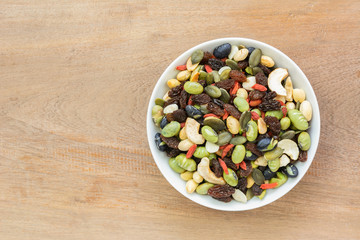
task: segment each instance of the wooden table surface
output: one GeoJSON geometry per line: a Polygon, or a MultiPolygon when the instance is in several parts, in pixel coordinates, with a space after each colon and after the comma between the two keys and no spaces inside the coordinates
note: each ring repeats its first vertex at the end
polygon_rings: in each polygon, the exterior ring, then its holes
{"type": "Polygon", "coordinates": [[[360,115],[360,44],[360,4],[359,0],[337,1],[185,1],[45,0],[1,0],[0,6],[0,239],[231,239],[360,239],[360,115]],[[181,195],[164,179],[154,162],[147,142],[145,116],[150,95],[157,80],[168,64],[184,51],[204,41],[231,36],[253,38],[275,46],[294,60],[309,78],[319,101],[322,125],[320,143],[314,162],[303,180],[287,195],[265,207],[247,212],[225,212],[209,209],[196,204],[181,195]]]}

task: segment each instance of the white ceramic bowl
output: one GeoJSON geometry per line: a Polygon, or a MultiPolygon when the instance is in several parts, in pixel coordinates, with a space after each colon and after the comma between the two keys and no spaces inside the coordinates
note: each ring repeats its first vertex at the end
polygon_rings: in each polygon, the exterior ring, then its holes
{"type": "MultiPolygon", "coordinates": [[[[155,161],[162,174],[174,188],[186,197],[197,203],[210,208],[227,211],[239,211],[248,210],[264,206],[278,199],[283,196],[293,188],[303,177],[313,161],[318,145],[320,134],[320,114],[317,100],[314,92],[307,78],[300,68],[286,55],[279,50],[265,43],[250,39],[244,38],[221,38],[202,43],[188,50],[182,54],[171,63],[163,73],[159,79],[152,93],[148,107],[147,118],[147,135],[150,148],[155,161]],[[255,197],[245,204],[233,200],[229,203],[220,202],[206,195],[200,195],[196,193],[188,194],[185,189],[186,182],[181,179],[179,174],[173,171],[168,164],[168,158],[165,153],[158,150],[154,142],[154,135],[161,130],[155,126],[152,120],[151,113],[155,98],[162,98],[169,89],[166,84],[168,79],[175,78],[177,73],[176,66],[185,64],[187,59],[193,51],[199,49],[212,52],[215,47],[224,43],[240,45],[241,44],[250,47],[260,48],[263,54],[273,58],[277,67],[287,68],[292,79],[294,88],[302,88],[306,93],[306,99],[311,102],[313,109],[313,116],[310,123],[311,127],[308,132],[310,134],[312,143],[308,153],[308,160],[305,162],[297,162],[296,165],[299,171],[299,175],[295,178],[289,178],[287,182],[277,189],[268,189],[266,195],[262,201],[255,197]]],[[[166,188],[162,190],[166,193],[166,188]]]]}

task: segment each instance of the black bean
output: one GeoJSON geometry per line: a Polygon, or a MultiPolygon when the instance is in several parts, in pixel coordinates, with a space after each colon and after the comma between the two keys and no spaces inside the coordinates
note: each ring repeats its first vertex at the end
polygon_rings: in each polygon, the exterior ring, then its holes
{"type": "Polygon", "coordinates": [[[229,43],[225,43],[223,44],[218,46],[214,49],[213,54],[215,57],[220,59],[224,58],[228,56],[231,50],[231,45],[229,43]]]}

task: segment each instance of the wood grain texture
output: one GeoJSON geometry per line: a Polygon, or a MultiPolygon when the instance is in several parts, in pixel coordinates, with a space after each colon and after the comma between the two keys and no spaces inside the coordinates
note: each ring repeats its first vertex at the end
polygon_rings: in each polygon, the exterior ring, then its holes
{"type": "Polygon", "coordinates": [[[360,141],[360,44],[360,2],[356,0],[292,1],[185,1],[51,0],[1,0],[0,6],[0,239],[226,239],[233,237],[246,239],[360,239],[360,163],[359,159],[360,141]],[[303,180],[287,195],[266,207],[246,212],[221,212],[201,207],[182,196],[168,184],[155,165],[148,146],[145,128],[145,113],[152,89],[160,75],[171,61],[184,51],[204,41],[231,36],[253,38],[275,46],[293,59],[307,75],[317,95],[321,112],[322,126],[320,143],[314,162],[303,180]]]}

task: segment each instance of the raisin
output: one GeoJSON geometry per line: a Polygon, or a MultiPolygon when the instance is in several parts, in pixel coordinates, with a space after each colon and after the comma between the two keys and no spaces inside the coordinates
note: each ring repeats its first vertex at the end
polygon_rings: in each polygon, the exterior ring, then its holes
{"type": "Polygon", "coordinates": [[[229,76],[232,80],[233,79],[238,82],[246,82],[247,80],[247,79],[244,73],[238,70],[231,70],[229,76]]]}
{"type": "Polygon", "coordinates": [[[187,105],[188,97],[188,93],[184,90],[182,90],[180,94],[180,98],[179,101],[180,107],[181,109],[185,109],[185,108],[187,105]]]}
{"type": "Polygon", "coordinates": [[[180,96],[176,96],[172,98],[171,98],[165,102],[163,106],[164,108],[169,105],[174,104],[180,105],[179,104],[180,96]]]}
{"type": "Polygon", "coordinates": [[[250,100],[258,100],[263,98],[266,94],[266,92],[263,92],[256,90],[252,91],[250,91],[249,96],[250,100]]]}
{"type": "Polygon", "coordinates": [[[224,102],[218,99],[213,99],[213,102],[222,108],[224,107],[224,102]]]}
{"type": "Polygon", "coordinates": [[[252,171],[252,166],[250,161],[248,161],[244,160],[246,164],[246,168],[248,169],[244,170],[241,168],[240,167],[238,172],[237,173],[239,174],[237,174],[239,178],[242,177],[246,177],[250,175],[252,171]]]}
{"type": "Polygon", "coordinates": [[[232,116],[236,118],[236,119],[240,119],[241,115],[240,111],[237,108],[230,104],[223,104],[224,109],[232,116]]]}
{"type": "Polygon", "coordinates": [[[218,116],[223,116],[225,114],[223,109],[218,105],[212,102],[209,102],[207,105],[207,109],[212,113],[218,116]]]}
{"type": "Polygon", "coordinates": [[[223,159],[223,160],[228,168],[229,168],[235,171],[237,170],[237,166],[236,165],[230,158],[226,157],[223,159]]]}
{"type": "Polygon", "coordinates": [[[259,185],[255,184],[253,184],[253,186],[251,188],[254,195],[254,196],[258,196],[261,195],[262,191],[263,193],[263,189],[261,189],[259,185]]]}
{"type": "Polygon", "coordinates": [[[175,137],[171,137],[169,138],[165,137],[162,135],[160,136],[163,142],[164,142],[171,148],[177,149],[180,141],[175,137]]]}
{"type": "Polygon", "coordinates": [[[220,176],[221,178],[223,174],[223,170],[218,160],[216,159],[212,159],[211,164],[211,170],[214,172],[215,176],[219,178],[220,176]]]}
{"type": "Polygon", "coordinates": [[[268,76],[271,72],[271,70],[265,66],[261,64],[260,64],[257,66],[261,68],[259,69],[262,69],[265,75],[268,76]]]}
{"type": "Polygon", "coordinates": [[[183,88],[183,85],[179,85],[173,88],[169,91],[168,96],[172,98],[179,95],[181,92],[183,88]]]}
{"type": "Polygon", "coordinates": [[[209,59],[213,58],[214,57],[213,54],[207,51],[203,53],[205,54],[204,55],[203,58],[200,63],[202,65],[208,64],[209,59]]]}
{"type": "Polygon", "coordinates": [[[268,125],[270,130],[273,134],[274,135],[278,136],[281,130],[281,127],[280,122],[276,117],[270,116],[266,116],[264,120],[267,125],[268,125]]]}
{"type": "Polygon", "coordinates": [[[278,94],[274,91],[270,91],[272,92],[268,92],[263,98],[263,101],[266,101],[274,99],[277,95],[278,94]]]}
{"type": "Polygon", "coordinates": [[[253,153],[259,157],[264,155],[263,154],[263,153],[257,149],[256,145],[257,144],[248,142],[245,144],[245,148],[253,153]]]}
{"type": "Polygon", "coordinates": [[[227,203],[232,201],[232,199],[229,195],[229,197],[216,198],[212,197],[215,199],[220,201],[225,202],[227,203]]]}
{"type": "Polygon", "coordinates": [[[206,82],[206,80],[199,80],[198,83],[203,86],[204,89],[207,85],[206,82]]]}
{"type": "Polygon", "coordinates": [[[192,97],[192,101],[196,104],[200,105],[209,103],[211,101],[211,97],[208,95],[204,93],[196,95],[194,95],[192,97]]]}
{"type": "Polygon", "coordinates": [[[181,152],[179,149],[169,148],[168,148],[164,151],[166,151],[168,157],[174,157],[178,156],[181,152]]]}
{"type": "Polygon", "coordinates": [[[269,85],[267,84],[268,80],[264,73],[262,72],[257,73],[255,76],[257,85],[258,84],[260,84],[264,86],[265,86],[269,85]]]}
{"type": "Polygon", "coordinates": [[[238,65],[240,69],[244,69],[249,66],[249,64],[247,60],[242,60],[244,61],[240,61],[239,60],[238,65]]]}
{"type": "Polygon", "coordinates": [[[166,115],[166,118],[168,122],[175,121],[179,122],[180,123],[185,122],[187,118],[187,116],[186,111],[182,109],[179,109],[175,111],[166,115]]]}
{"type": "Polygon", "coordinates": [[[246,193],[247,187],[247,180],[244,176],[243,178],[239,178],[238,181],[237,187],[236,185],[235,188],[236,188],[243,192],[244,193],[246,193]]]}
{"type": "Polygon", "coordinates": [[[213,58],[212,58],[208,60],[208,63],[212,69],[212,70],[216,70],[217,71],[222,68],[225,64],[221,60],[213,58]]]}
{"type": "Polygon", "coordinates": [[[279,110],[281,107],[281,103],[274,99],[273,98],[277,96],[276,92],[273,91],[268,93],[262,98],[262,102],[263,103],[259,104],[259,109],[265,112],[267,111],[274,110],[279,110]]]}
{"type": "Polygon", "coordinates": [[[228,91],[231,89],[235,82],[235,80],[233,79],[227,79],[216,83],[215,84],[218,88],[222,88],[228,91]]]}
{"type": "Polygon", "coordinates": [[[209,195],[215,198],[224,198],[229,197],[233,194],[235,193],[235,188],[231,187],[232,186],[225,184],[227,185],[216,185],[208,189],[208,195],[209,195]]]}
{"type": "Polygon", "coordinates": [[[307,151],[300,151],[299,158],[297,159],[301,162],[306,162],[307,160],[307,151]]]}

